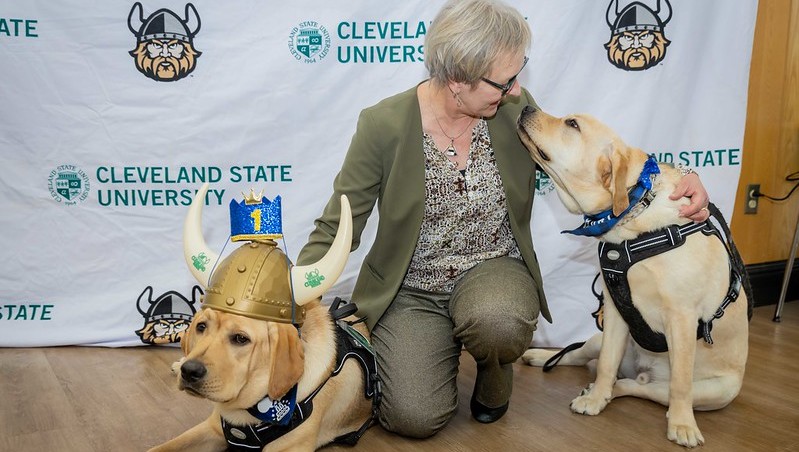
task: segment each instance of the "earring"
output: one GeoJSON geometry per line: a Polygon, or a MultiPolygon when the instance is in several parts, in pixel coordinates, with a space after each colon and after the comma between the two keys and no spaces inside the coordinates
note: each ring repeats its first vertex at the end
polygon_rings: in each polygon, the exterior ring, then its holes
{"type": "Polygon", "coordinates": [[[453,98],[456,99],[458,108],[459,106],[460,108],[463,104],[459,96],[459,93],[454,91],[451,86],[448,86],[448,87],[450,91],[453,95],[453,98]]]}

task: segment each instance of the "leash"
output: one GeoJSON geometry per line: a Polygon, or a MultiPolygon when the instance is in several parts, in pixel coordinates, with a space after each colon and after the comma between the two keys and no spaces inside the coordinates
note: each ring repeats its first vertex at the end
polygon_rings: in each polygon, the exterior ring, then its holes
{"type": "MultiPolygon", "coordinates": [[[[601,273],[597,273],[591,285],[591,291],[598,301],[598,309],[591,314],[595,321],[597,327],[601,332],[603,329],[603,317],[604,295],[601,290],[597,291],[596,289],[596,285],[601,273]]],[[[582,341],[580,342],[572,343],[558,352],[545,362],[542,368],[543,372],[549,372],[557,365],[564,355],[583,346],[586,342],[582,341]]]]}
{"type": "Polygon", "coordinates": [[[558,352],[545,362],[542,368],[543,372],[548,372],[552,370],[559,362],[563,357],[566,354],[581,347],[585,344],[585,340],[581,342],[577,342],[569,345],[558,352]]]}

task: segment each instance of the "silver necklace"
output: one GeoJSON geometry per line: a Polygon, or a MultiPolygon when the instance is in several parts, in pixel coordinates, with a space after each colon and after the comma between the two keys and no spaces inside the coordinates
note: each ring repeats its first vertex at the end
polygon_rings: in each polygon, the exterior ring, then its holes
{"type": "Polygon", "coordinates": [[[450,144],[444,152],[448,157],[454,157],[458,155],[457,151],[454,145],[454,141],[462,136],[466,131],[470,129],[473,123],[475,118],[472,119],[464,130],[456,136],[453,137],[448,135],[441,124],[437,115],[433,108],[432,99],[432,94],[430,93],[428,94],[429,100],[434,117],[441,131],[446,137],[450,139],[450,144]]]}

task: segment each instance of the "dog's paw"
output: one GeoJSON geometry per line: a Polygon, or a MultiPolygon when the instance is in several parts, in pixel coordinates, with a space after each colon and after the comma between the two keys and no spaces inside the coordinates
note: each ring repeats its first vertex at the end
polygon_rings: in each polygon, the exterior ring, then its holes
{"type": "Polygon", "coordinates": [[[541,367],[553,356],[556,354],[556,351],[543,349],[538,349],[532,348],[525,351],[521,358],[523,362],[530,366],[541,367]]]}
{"type": "Polygon", "coordinates": [[[570,405],[571,411],[575,413],[587,415],[597,415],[606,407],[609,402],[610,398],[599,396],[595,393],[593,383],[586,388],[582,390],[581,395],[573,400],[570,405]]]}
{"type": "Polygon", "coordinates": [[[186,357],[182,357],[180,360],[173,362],[171,366],[171,370],[174,375],[179,375],[180,373],[180,369],[182,365],[186,359],[186,357]]]}
{"type": "Polygon", "coordinates": [[[703,445],[705,441],[697,425],[694,422],[693,425],[687,424],[682,424],[672,423],[670,420],[667,435],[668,439],[682,446],[691,448],[703,445]]]}

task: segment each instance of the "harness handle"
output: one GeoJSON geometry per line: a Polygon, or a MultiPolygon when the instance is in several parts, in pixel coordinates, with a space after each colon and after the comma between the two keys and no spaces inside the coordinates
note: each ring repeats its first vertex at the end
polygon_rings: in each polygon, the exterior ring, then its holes
{"type": "Polygon", "coordinates": [[[355,314],[357,311],[357,305],[344,300],[339,297],[335,297],[329,308],[329,312],[331,316],[334,320],[339,320],[355,314]]]}

